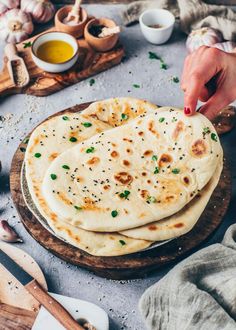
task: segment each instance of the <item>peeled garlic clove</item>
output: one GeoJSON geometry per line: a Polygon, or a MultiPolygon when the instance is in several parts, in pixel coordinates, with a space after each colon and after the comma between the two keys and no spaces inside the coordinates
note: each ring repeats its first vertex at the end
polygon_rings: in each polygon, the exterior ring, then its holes
{"type": "Polygon", "coordinates": [[[5,242],[13,243],[18,242],[23,242],[23,241],[18,235],[13,228],[9,225],[7,221],[3,220],[1,220],[0,223],[0,240],[4,241],[5,242]]]}

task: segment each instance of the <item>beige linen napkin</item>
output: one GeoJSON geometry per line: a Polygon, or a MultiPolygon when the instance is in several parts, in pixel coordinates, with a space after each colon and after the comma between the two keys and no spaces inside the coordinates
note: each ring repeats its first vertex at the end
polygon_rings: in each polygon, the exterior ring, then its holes
{"type": "Polygon", "coordinates": [[[236,40],[236,13],[231,9],[224,6],[207,4],[200,0],[148,0],[146,1],[138,1],[130,3],[122,14],[123,20],[125,25],[128,25],[138,20],[139,16],[144,10],[152,8],[162,8],[170,10],[174,15],[175,17],[180,19],[180,28],[187,34],[194,30],[202,27],[209,26],[221,31],[225,40],[236,40]]]}
{"type": "Polygon", "coordinates": [[[178,264],[163,278],[157,283],[148,289],[146,291],[141,298],[139,305],[141,313],[148,330],[236,330],[236,224],[233,224],[227,231],[221,244],[214,244],[197,252],[178,264]]]}

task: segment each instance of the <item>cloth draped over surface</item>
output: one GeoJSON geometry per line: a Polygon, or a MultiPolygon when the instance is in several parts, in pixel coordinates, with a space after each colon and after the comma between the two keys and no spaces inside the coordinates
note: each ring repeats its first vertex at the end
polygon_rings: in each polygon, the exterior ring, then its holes
{"type": "Polygon", "coordinates": [[[180,27],[182,31],[188,34],[193,30],[206,26],[214,28],[221,31],[225,40],[232,40],[236,41],[236,13],[230,8],[225,6],[208,4],[200,0],[149,0],[145,1],[137,1],[130,3],[122,14],[124,24],[127,25],[131,24],[137,21],[141,13],[147,9],[156,8],[161,8],[170,10],[176,18],[180,20],[180,27]]]}
{"type": "Polygon", "coordinates": [[[140,299],[139,306],[142,316],[148,329],[153,330],[212,330],[232,330],[236,329],[236,223],[226,231],[222,244],[214,244],[195,253],[175,266],[166,276],[147,290],[140,299]]]}

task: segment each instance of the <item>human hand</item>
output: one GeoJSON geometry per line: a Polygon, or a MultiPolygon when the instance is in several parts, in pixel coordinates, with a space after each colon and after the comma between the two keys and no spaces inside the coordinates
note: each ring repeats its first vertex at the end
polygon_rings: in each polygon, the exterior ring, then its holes
{"type": "Polygon", "coordinates": [[[218,49],[203,46],[188,56],[185,60],[183,72],[181,80],[181,87],[184,92],[184,111],[186,115],[192,115],[195,113],[198,99],[199,100],[206,103],[200,108],[200,112],[204,114],[208,119],[213,120],[221,109],[228,105],[236,99],[236,49],[234,53],[226,53],[218,49]]]}

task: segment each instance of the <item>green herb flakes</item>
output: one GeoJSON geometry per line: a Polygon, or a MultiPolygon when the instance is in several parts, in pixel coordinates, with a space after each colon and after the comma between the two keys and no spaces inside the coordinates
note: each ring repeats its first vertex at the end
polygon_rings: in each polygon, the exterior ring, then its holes
{"type": "Polygon", "coordinates": [[[176,168],[172,170],[172,173],[175,174],[179,174],[180,173],[180,169],[176,168]]]}
{"type": "Polygon", "coordinates": [[[118,213],[118,211],[117,210],[113,210],[111,213],[111,215],[113,218],[117,217],[118,213]]]}
{"type": "Polygon", "coordinates": [[[71,168],[67,165],[62,165],[62,168],[68,170],[71,168]]]}
{"type": "Polygon", "coordinates": [[[204,129],[203,127],[203,134],[210,134],[211,131],[210,131],[209,127],[205,127],[204,129]]]}
{"type": "Polygon", "coordinates": [[[149,51],[149,59],[161,60],[161,58],[154,52],[149,51]]]}
{"type": "Polygon", "coordinates": [[[168,67],[167,64],[162,61],[161,60],[160,68],[164,70],[167,70],[168,67]]]}
{"type": "Polygon", "coordinates": [[[147,198],[147,202],[148,204],[152,203],[156,203],[156,198],[154,196],[150,196],[147,198]]]}
{"type": "Polygon", "coordinates": [[[61,118],[65,121],[68,121],[69,119],[69,117],[68,116],[64,116],[61,118]]]}
{"type": "Polygon", "coordinates": [[[89,147],[91,148],[86,149],[86,153],[92,153],[96,150],[95,149],[94,147],[89,147]]]}
{"type": "Polygon", "coordinates": [[[77,138],[75,137],[70,137],[69,141],[72,142],[76,142],[77,140],[77,138]]]}
{"type": "Polygon", "coordinates": [[[21,146],[20,151],[24,153],[26,150],[23,146],[22,148],[21,146]]]}
{"type": "Polygon", "coordinates": [[[94,80],[93,78],[89,80],[89,85],[92,86],[95,84],[95,78],[94,80]]]}
{"type": "Polygon", "coordinates": [[[153,161],[157,161],[158,158],[157,155],[153,155],[152,158],[153,161]]]}
{"type": "Polygon", "coordinates": [[[22,44],[25,45],[23,47],[24,49],[32,46],[32,43],[30,42],[26,42],[22,44]]]}
{"type": "Polygon", "coordinates": [[[216,142],[219,141],[217,139],[217,135],[215,133],[211,133],[211,139],[216,142]]]}
{"type": "Polygon", "coordinates": [[[29,140],[29,138],[26,138],[23,142],[24,144],[28,144],[29,140]]]}
{"type": "Polygon", "coordinates": [[[118,197],[122,198],[127,199],[130,194],[130,191],[126,190],[118,195],[120,196],[118,197]]]}
{"type": "Polygon", "coordinates": [[[56,180],[57,179],[57,175],[55,174],[51,174],[50,176],[52,180],[56,180]]]}
{"type": "Polygon", "coordinates": [[[40,158],[41,157],[41,153],[36,153],[33,155],[37,158],[40,158]]]}
{"type": "Polygon", "coordinates": [[[92,123],[88,122],[85,122],[81,124],[83,125],[83,126],[87,128],[92,126],[92,123]]]}
{"type": "Polygon", "coordinates": [[[123,113],[122,112],[121,117],[123,120],[127,120],[129,117],[127,114],[123,113]]]}
{"type": "Polygon", "coordinates": [[[126,242],[123,240],[119,240],[119,242],[122,246],[126,245],[126,242]]]}
{"type": "Polygon", "coordinates": [[[158,174],[159,172],[159,168],[157,167],[155,167],[154,174],[158,174]]]}
{"type": "Polygon", "coordinates": [[[164,117],[160,117],[162,118],[159,118],[159,122],[161,123],[164,122],[165,118],[164,117]]]}
{"type": "Polygon", "coordinates": [[[173,82],[175,83],[179,83],[179,78],[177,76],[173,76],[172,79],[173,82]]]}
{"type": "Polygon", "coordinates": [[[138,84],[133,84],[133,87],[136,88],[140,88],[140,85],[138,84]]]}
{"type": "Polygon", "coordinates": [[[82,211],[82,207],[75,205],[74,206],[75,209],[80,211],[81,209],[82,211]]]}

